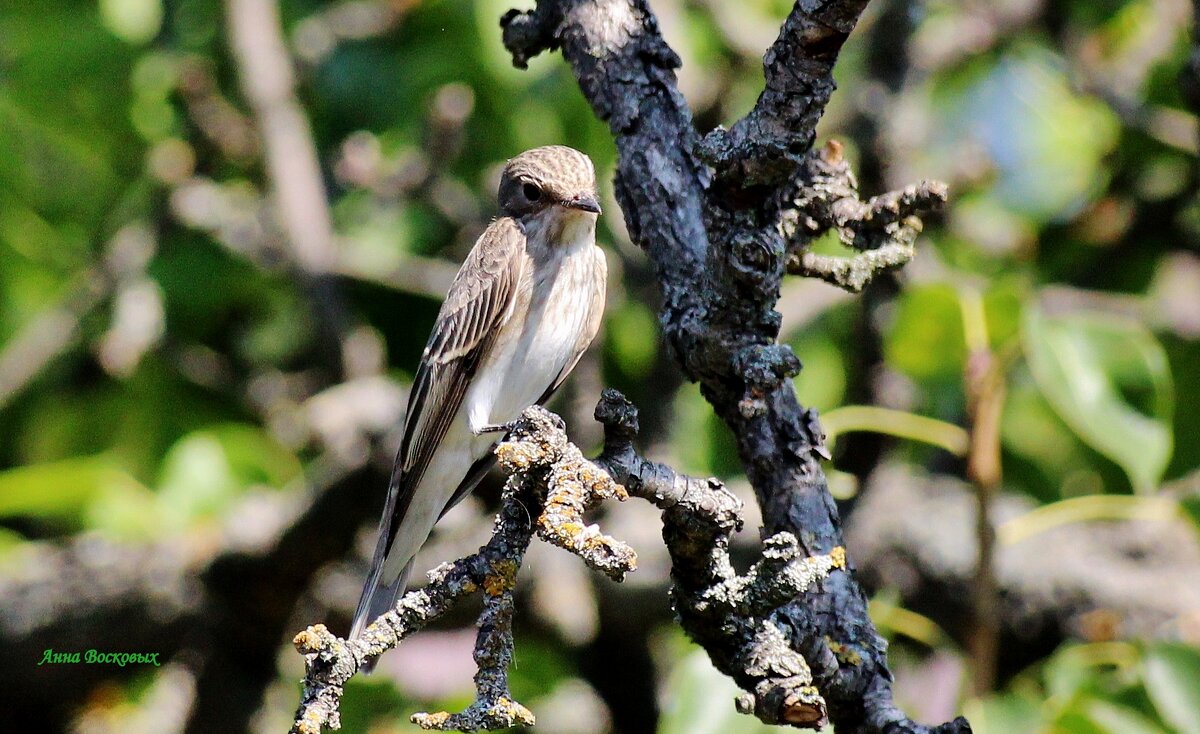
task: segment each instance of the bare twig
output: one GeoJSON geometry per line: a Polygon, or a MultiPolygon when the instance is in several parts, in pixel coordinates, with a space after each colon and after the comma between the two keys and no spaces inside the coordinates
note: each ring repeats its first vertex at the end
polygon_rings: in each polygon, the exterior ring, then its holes
{"type": "Polygon", "coordinates": [[[859,292],[876,276],[903,266],[913,258],[915,241],[922,228],[920,216],[939,209],[948,196],[946,186],[939,182],[927,181],[863,201],[859,197],[855,178],[843,156],[841,144],[831,140],[821,152],[810,156],[800,178],[798,192],[780,211],[779,228],[789,247],[788,273],[818,278],[853,292],[859,292]],[[831,230],[835,232],[843,244],[861,252],[851,257],[819,255],[807,250],[818,237],[831,230]]]}
{"type": "Polygon", "coordinates": [[[77,283],[62,302],[38,315],[10,341],[0,353],[0,408],[6,404],[40,374],[49,363],[77,341],[81,320],[109,296],[114,283],[112,279],[100,268],[91,268],[83,272],[77,283]]]}

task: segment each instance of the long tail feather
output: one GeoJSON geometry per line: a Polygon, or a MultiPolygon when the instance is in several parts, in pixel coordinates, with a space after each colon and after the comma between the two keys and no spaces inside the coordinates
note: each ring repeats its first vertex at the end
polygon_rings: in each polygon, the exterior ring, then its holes
{"type": "MultiPolygon", "coordinates": [[[[354,618],[349,639],[356,639],[380,616],[393,608],[400,595],[404,593],[413,567],[413,561],[410,560],[396,579],[388,584],[381,579],[382,563],[373,571],[372,576],[362,593],[354,618]]],[[[361,670],[368,674],[372,672],[378,659],[367,662],[361,670]]]]}

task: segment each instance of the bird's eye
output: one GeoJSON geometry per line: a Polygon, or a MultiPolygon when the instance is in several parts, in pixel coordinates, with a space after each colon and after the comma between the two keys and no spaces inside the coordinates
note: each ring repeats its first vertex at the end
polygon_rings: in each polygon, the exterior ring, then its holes
{"type": "Polygon", "coordinates": [[[523,193],[526,199],[531,202],[537,202],[542,196],[542,192],[540,188],[534,184],[530,183],[526,183],[523,187],[523,193]]]}

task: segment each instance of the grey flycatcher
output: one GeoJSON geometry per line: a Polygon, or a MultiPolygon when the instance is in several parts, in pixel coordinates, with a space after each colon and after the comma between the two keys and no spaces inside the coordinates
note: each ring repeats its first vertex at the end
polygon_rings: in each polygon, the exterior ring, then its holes
{"type": "Polygon", "coordinates": [[[392,474],[371,568],[352,624],[351,639],[356,638],[380,615],[391,609],[405,588],[415,556],[442,515],[472,490],[494,461],[493,447],[506,429],[528,406],[545,402],[566,379],[597,332],[605,302],[607,267],[603,252],[595,243],[595,226],[601,210],[597,198],[594,166],[586,154],[565,146],[546,146],[527,151],[506,162],[498,189],[501,214],[480,236],[452,283],[424,351],[410,393],[402,440],[392,474]]]}

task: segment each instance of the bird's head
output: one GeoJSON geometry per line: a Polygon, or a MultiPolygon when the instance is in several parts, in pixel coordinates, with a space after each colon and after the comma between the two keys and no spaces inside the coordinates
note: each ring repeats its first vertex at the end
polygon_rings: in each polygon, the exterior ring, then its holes
{"type": "Polygon", "coordinates": [[[594,217],[601,213],[596,190],[595,169],[588,156],[570,147],[553,145],[535,148],[524,152],[508,161],[503,171],[499,189],[499,204],[503,213],[514,218],[523,219],[556,209],[563,214],[573,214],[594,217]]]}

